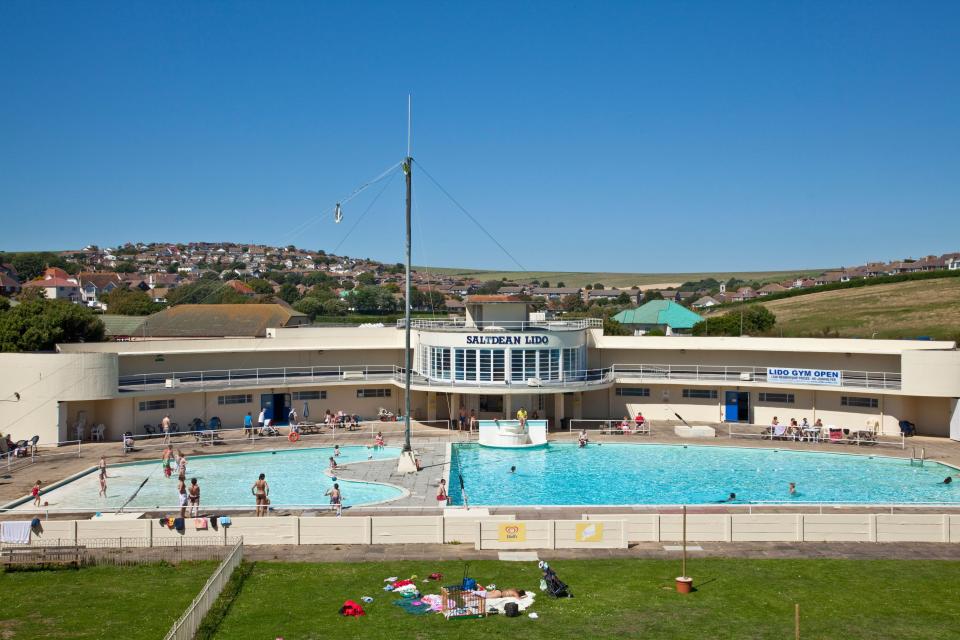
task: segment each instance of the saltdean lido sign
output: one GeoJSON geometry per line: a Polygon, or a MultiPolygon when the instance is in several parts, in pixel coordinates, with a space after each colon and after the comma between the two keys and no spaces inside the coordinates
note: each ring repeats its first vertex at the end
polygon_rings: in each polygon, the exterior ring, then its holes
{"type": "Polygon", "coordinates": [[[812,369],[767,367],[767,381],[773,383],[800,384],[824,386],[841,386],[841,372],[837,370],[826,370],[812,369]]]}
{"type": "Polygon", "coordinates": [[[546,336],[536,335],[520,336],[498,335],[467,335],[465,344],[473,345],[549,345],[549,338],[546,336]]]}

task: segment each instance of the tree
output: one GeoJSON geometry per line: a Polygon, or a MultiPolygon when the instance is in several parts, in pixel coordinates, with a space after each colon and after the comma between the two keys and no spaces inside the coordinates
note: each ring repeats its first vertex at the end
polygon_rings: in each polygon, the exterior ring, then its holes
{"type": "Polygon", "coordinates": [[[589,290],[588,291],[593,289],[593,285],[588,283],[588,284],[585,285],[585,290],[589,290]]]}
{"type": "Polygon", "coordinates": [[[558,281],[556,286],[559,288],[565,288],[566,286],[565,282],[563,281],[558,281]]]}
{"type": "Polygon", "coordinates": [[[267,295],[273,294],[273,286],[265,280],[257,278],[253,278],[245,283],[252,288],[256,294],[267,295]]]}
{"type": "Polygon", "coordinates": [[[181,304],[236,304],[249,303],[249,299],[218,280],[202,280],[195,283],[179,286],[169,291],[167,295],[167,300],[170,306],[181,304]]]}
{"type": "Polygon", "coordinates": [[[614,336],[632,335],[632,331],[611,317],[605,317],[603,321],[603,335],[614,336]]]}
{"type": "Polygon", "coordinates": [[[629,305],[631,302],[631,298],[629,294],[625,292],[621,292],[616,298],[615,302],[620,305],[629,305]]]}
{"type": "Polygon", "coordinates": [[[663,299],[663,294],[658,290],[648,290],[643,293],[643,297],[644,301],[661,300],[663,299]]]}
{"type": "Polygon", "coordinates": [[[333,283],[333,279],[328,274],[321,272],[315,271],[306,275],[303,279],[303,283],[308,286],[314,287],[320,285],[330,287],[333,283]]]}
{"type": "Polygon", "coordinates": [[[180,265],[179,262],[173,262],[166,267],[166,273],[173,274],[177,273],[180,265]]]}
{"type": "Polygon", "coordinates": [[[292,305],[298,301],[301,297],[301,296],[295,285],[288,283],[284,283],[277,294],[279,298],[292,305]]]}
{"type": "Polygon", "coordinates": [[[769,332],[775,326],[776,320],[775,315],[765,307],[761,305],[749,305],[738,310],[714,317],[709,317],[695,324],[692,330],[693,335],[702,336],[725,336],[760,335],[769,332]]]}
{"type": "Polygon", "coordinates": [[[501,281],[494,280],[490,280],[485,282],[480,286],[478,290],[478,294],[488,295],[492,295],[497,293],[502,285],[501,281]]]}
{"type": "Polygon", "coordinates": [[[323,301],[323,315],[334,316],[346,315],[349,309],[347,303],[337,298],[331,298],[323,301]]]}
{"type": "Polygon", "coordinates": [[[564,296],[561,301],[561,307],[566,311],[582,311],[584,308],[584,304],[582,299],[579,295],[571,294],[570,295],[564,296]]]}
{"type": "Polygon", "coordinates": [[[381,287],[375,286],[360,286],[353,290],[350,295],[349,299],[354,308],[359,312],[364,313],[387,313],[397,311],[397,302],[393,295],[381,287]]]}
{"type": "Polygon", "coordinates": [[[414,309],[426,309],[441,310],[445,309],[443,294],[435,290],[430,290],[425,292],[415,288],[411,292],[411,304],[414,309]]]}
{"type": "Polygon", "coordinates": [[[46,261],[43,254],[39,253],[19,253],[13,255],[10,262],[17,271],[19,278],[23,281],[33,280],[42,274],[46,265],[46,261]]]}
{"type": "Polygon", "coordinates": [[[293,306],[294,309],[309,316],[311,321],[323,313],[323,301],[316,298],[307,296],[296,302],[293,306]]]}
{"type": "Polygon", "coordinates": [[[550,284],[548,280],[543,280],[540,284],[541,287],[544,288],[549,288],[550,286],[550,284]]]}
{"type": "Polygon", "coordinates": [[[136,265],[130,261],[123,261],[116,264],[115,271],[118,273],[135,273],[137,269],[136,265]]]}
{"type": "Polygon", "coordinates": [[[10,309],[10,302],[6,297],[0,296],[0,313],[1,313],[10,309]]]}
{"type": "Polygon", "coordinates": [[[57,343],[104,341],[105,332],[103,324],[89,308],[62,300],[30,300],[0,313],[0,351],[7,352],[36,351],[51,351],[57,343]]]}
{"type": "Polygon", "coordinates": [[[360,285],[374,285],[377,283],[377,279],[374,273],[370,272],[362,272],[357,278],[357,283],[360,285]]]}
{"type": "Polygon", "coordinates": [[[601,283],[594,283],[592,288],[595,290],[602,290],[604,289],[604,285],[601,283]]]}
{"type": "Polygon", "coordinates": [[[124,287],[118,287],[105,296],[103,300],[107,306],[107,311],[112,314],[132,316],[140,316],[149,315],[160,310],[163,306],[153,302],[146,293],[138,289],[131,289],[124,287]]]}

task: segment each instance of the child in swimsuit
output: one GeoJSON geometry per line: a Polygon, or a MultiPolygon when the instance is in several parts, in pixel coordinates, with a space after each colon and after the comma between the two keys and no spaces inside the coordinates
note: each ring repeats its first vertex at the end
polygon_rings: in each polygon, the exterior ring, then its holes
{"type": "Polygon", "coordinates": [[[339,485],[334,483],[333,487],[324,494],[330,497],[330,504],[336,507],[336,517],[341,517],[342,513],[342,500],[339,485]]]}
{"type": "Polygon", "coordinates": [[[33,506],[38,507],[40,506],[40,494],[41,480],[37,480],[30,493],[34,497],[33,506]]]}

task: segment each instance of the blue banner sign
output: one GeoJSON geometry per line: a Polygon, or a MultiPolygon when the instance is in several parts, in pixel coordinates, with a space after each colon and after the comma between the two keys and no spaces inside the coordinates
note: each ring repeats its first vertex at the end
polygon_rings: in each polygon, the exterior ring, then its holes
{"type": "Polygon", "coordinates": [[[797,384],[824,386],[841,386],[841,372],[837,370],[826,370],[795,368],[787,368],[767,367],[767,381],[772,383],[797,384]]]}

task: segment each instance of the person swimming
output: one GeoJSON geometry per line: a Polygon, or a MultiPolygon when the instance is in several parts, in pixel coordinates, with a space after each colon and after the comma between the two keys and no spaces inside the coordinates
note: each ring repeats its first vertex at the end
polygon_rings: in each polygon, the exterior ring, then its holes
{"type": "Polygon", "coordinates": [[[716,503],[726,503],[735,501],[737,497],[735,493],[731,492],[727,498],[725,499],[716,501],[716,503]]]}
{"type": "Polygon", "coordinates": [[[790,482],[789,485],[789,491],[790,495],[795,495],[796,493],[796,483],[794,482],[790,482]]]}
{"type": "Polygon", "coordinates": [[[951,484],[953,480],[952,476],[948,476],[943,480],[942,484],[951,484]]]}
{"type": "Polygon", "coordinates": [[[510,471],[511,475],[512,474],[516,472],[516,466],[511,466],[510,471]]]}

